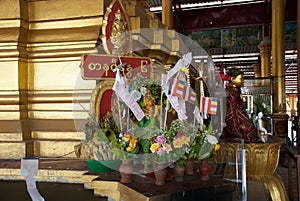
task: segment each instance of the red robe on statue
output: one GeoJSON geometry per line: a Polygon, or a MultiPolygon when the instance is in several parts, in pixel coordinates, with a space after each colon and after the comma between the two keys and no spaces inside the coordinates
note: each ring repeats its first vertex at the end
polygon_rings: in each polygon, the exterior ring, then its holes
{"type": "Polygon", "coordinates": [[[254,126],[252,122],[247,116],[245,113],[244,108],[244,103],[241,94],[240,88],[229,86],[226,89],[228,93],[227,102],[227,107],[225,123],[226,123],[226,127],[224,127],[222,137],[225,139],[244,139],[246,143],[255,142],[261,142],[258,136],[256,127],[254,126]]]}

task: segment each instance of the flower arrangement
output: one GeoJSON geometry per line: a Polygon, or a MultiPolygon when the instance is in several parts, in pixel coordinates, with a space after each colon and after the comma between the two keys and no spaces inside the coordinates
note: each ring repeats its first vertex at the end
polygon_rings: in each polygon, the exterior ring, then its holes
{"type": "Polygon", "coordinates": [[[193,140],[194,136],[195,136],[196,128],[190,125],[185,121],[180,120],[176,119],[171,122],[169,129],[160,130],[154,134],[150,139],[151,145],[150,150],[154,155],[154,160],[161,161],[170,162],[174,161],[182,167],[187,157],[186,154],[188,153],[190,145],[193,140]]]}
{"type": "Polygon", "coordinates": [[[178,76],[174,80],[175,74],[167,79],[170,80],[164,84],[163,79],[154,81],[146,78],[138,73],[133,79],[125,81],[122,85],[122,91],[116,91],[112,99],[112,110],[103,117],[103,121],[99,122],[93,120],[85,129],[86,138],[85,143],[90,151],[90,157],[97,160],[129,158],[135,158],[140,157],[139,154],[144,155],[144,169],[147,169],[149,155],[155,161],[174,163],[183,166],[187,158],[201,159],[211,156],[218,141],[216,137],[212,134],[212,128],[210,127],[200,129],[195,117],[194,111],[198,108],[195,99],[197,98],[196,93],[191,87],[189,81],[188,69],[184,66],[177,71],[178,76]],[[139,119],[133,109],[141,109],[144,116],[139,119]],[[130,105],[124,97],[129,97],[134,101],[135,105],[130,105]],[[185,97],[180,97],[182,85],[184,88],[185,97]],[[122,92],[126,92],[126,96],[122,96],[122,92]],[[186,84],[181,85],[182,81],[186,84]]]}
{"type": "Polygon", "coordinates": [[[128,132],[124,132],[126,133],[120,133],[118,137],[114,139],[111,143],[114,147],[111,151],[114,154],[118,157],[122,159],[129,158],[134,158],[136,153],[138,153],[139,148],[138,147],[138,138],[132,135],[128,132]]]}
{"type": "Polygon", "coordinates": [[[151,144],[150,149],[151,153],[153,153],[154,159],[155,161],[162,162],[169,162],[170,158],[170,155],[169,155],[172,150],[171,143],[168,139],[167,141],[168,137],[167,132],[163,131],[159,131],[151,138],[149,138],[151,144]]]}

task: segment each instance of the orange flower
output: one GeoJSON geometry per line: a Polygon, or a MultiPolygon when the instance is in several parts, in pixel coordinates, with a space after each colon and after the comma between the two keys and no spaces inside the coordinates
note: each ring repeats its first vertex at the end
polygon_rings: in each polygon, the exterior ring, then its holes
{"type": "Polygon", "coordinates": [[[181,140],[182,138],[182,143],[188,145],[189,145],[190,139],[190,137],[188,136],[182,136],[181,140]]]}
{"type": "Polygon", "coordinates": [[[131,138],[132,137],[128,134],[125,134],[124,136],[124,140],[125,142],[129,142],[131,138]]]}
{"type": "Polygon", "coordinates": [[[173,142],[174,148],[181,148],[183,144],[183,142],[181,138],[177,138],[179,139],[175,139],[173,142]]]}
{"type": "Polygon", "coordinates": [[[163,146],[164,150],[168,153],[172,151],[172,148],[170,144],[165,143],[161,146],[163,146]]]}

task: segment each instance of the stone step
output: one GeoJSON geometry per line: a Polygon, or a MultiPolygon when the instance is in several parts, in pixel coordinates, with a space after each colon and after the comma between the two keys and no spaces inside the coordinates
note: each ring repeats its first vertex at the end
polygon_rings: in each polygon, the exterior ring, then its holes
{"type": "MultiPolygon", "coordinates": [[[[39,161],[39,166],[38,173],[35,177],[36,181],[52,182],[75,183],[83,183],[82,179],[82,175],[88,171],[88,169],[84,161],[79,159],[67,158],[40,158],[39,161]]],[[[10,160],[4,159],[0,159],[0,180],[25,180],[24,176],[20,176],[21,159],[13,159],[15,160],[9,159],[10,160]]]]}

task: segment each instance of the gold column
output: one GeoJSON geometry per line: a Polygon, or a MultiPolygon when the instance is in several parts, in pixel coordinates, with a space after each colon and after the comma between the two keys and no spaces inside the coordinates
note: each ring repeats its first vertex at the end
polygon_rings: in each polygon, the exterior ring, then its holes
{"type": "Polygon", "coordinates": [[[293,117],[296,113],[296,98],[297,94],[289,94],[288,97],[289,102],[290,106],[290,115],[292,116],[293,114],[293,117]]]}
{"type": "Polygon", "coordinates": [[[28,117],[29,119],[28,112],[28,98],[29,86],[33,86],[33,83],[30,83],[30,78],[34,76],[31,74],[29,64],[27,60],[28,58],[28,52],[23,44],[27,44],[28,36],[29,24],[26,19],[29,19],[28,8],[28,4],[24,1],[20,1],[20,13],[21,19],[20,21],[21,25],[18,49],[20,56],[18,67],[18,75],[19,79],[18,79],[20,107],[20,120],[21,124],[23,141],[25,141],[25,157],[33,157],[33,143],[31,139],[31,132],[28,117]]]}
{"type": "Polygon", "coordinates": [[[259,63],[255,63],[251,66],[253,66],[254,72],[254,77],[256,78],[260,78],[261,76],[261,65],[259,63]]]}
{"type": "Polygon", "coordinates": [[[170,0],[162,0],[162,23],[167,26],[168,29],[173,29],[173,18],[172,1],[170,0]]]}
{"type": "MultiPolygon", "coordinates": [[[[297,3],[297,36],[297,58],[299,58],[300,58],[300,0],[298,0],[297,3]]],[[[298,72],[297,75],[297,90],[298,96],[297,109],[298,111],[300,107],[300,92],[299,94],[300,86],[300,75],[298,72]]],[[[300,132],[300,124],[299,111],[298,112],[298,125],[297,136],[300,132]]],[[[298,59],[297,60],[297,67],[299,73],[300,71],[300,60],[298,59]]],[[[300,145],[300,137],[297,137],[297,147],[298,146],[300,145]]]]}
{"type": "Polygon", "coordinates": [[[270,41],[268,37],[265,37],[258,46],[259,50],[260,48],[261,64],[261,77],[265,78],[270,77],[270,72],[271,66],[270,62],[271,50],[271,45],[270,41]]]}
{"type": "Polygon", "coordinates": [[[274,79],[273,82],[273,120],[274,134],[283,137],[287,137],[288,131],[288,123],[287,125],[288,115],[286,114],[285,85],[285,61],[284,63],[285,57],[284,25],[285,19],[285,0],[273,0],[272,3],[272,74],[274,79]]]}

